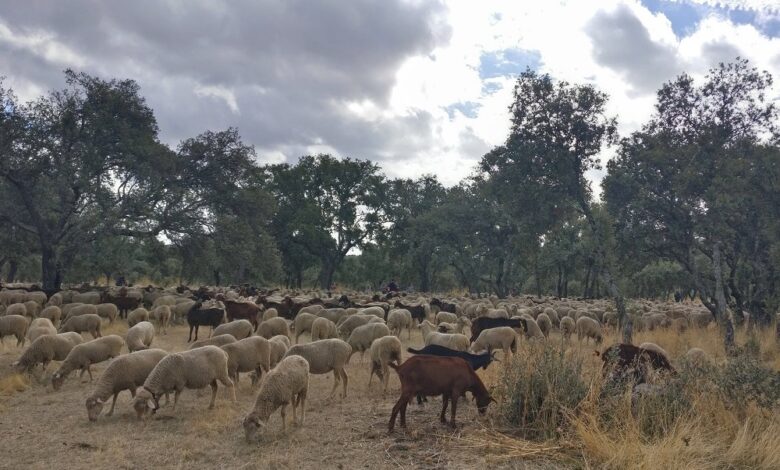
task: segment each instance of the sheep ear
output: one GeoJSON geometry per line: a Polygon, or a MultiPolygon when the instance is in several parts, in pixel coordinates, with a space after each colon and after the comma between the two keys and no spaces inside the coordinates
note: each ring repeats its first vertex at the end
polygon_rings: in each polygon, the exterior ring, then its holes
{"type": "Polygon", "coordinates": [[[490,397],[490,402],[495,403],[499,403],[492,397],[490,397]]]}
{"type": "Polygon", "coordinates": [[[148,399],[147,402],[147,406],[150,408],[154,410],[157,408],[156,404],[153,399],[148,399]]]}
{"type": "Polygon", "coordinates": [[[102,405],[106,403],[106,400],[96,399],[96,403],[98,403],[102,405]]]}

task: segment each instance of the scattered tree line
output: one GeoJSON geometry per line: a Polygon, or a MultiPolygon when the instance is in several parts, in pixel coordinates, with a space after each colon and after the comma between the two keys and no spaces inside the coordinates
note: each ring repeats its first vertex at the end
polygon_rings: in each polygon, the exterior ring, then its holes
{"type": "Polygon", "coordinates": [[[566,297],[612,297],[624,313],[624,297],[698,296],[720,321],[728,308],[738,317],[748,311],[760,322],[768,322],[780,301],[780,156],[777,107],[769,95],[773,78],[739,59],[712,69],[701,84],[684,74],[660,88],[653,117],[638,131],[620,138],[615,118],[605,112],[608,96],[591,85],[569,84],[529,70],[518,76],[510,109],[512,123],[506,142],[483,156],[471,176],[447,189],[432,174],[413,179],[388,179],[374,162],[326,155],[304,156],[295,164],[258,165],[253,147],[243,143],[237,129],[205,133],[181,142],[175,149],[161,142],[154,115],[133,80],[108,80],[67,70],[67,87],[21,104],[10,89],[0,86],[0,266],[6,279],[41,280],[43,289],[121,275],[133,282],[282,285],[299,288],[340,286],[375,290],[391,279],[419,291],[467,290],[504,296],[520,293],[566,297]],[[587,174],[604,172],[601,198],[596,200],[587,174]],[[603,168],[599,156],[609,146],[617,153],[603,168]]]}

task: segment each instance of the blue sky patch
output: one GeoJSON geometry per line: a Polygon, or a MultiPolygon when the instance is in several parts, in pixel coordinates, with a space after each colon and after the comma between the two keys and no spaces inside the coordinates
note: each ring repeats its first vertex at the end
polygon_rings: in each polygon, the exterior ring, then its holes
{"type": "Polygon", "coordinates": [[[541,57],[538,51],[518,49],[504,49],[506,50],[487,52],[483,53],[480,58],[479,72],[480,78],[484,80],[491,78],[519,75],[529,67],[532,69],[537,69],[541,62],[541,57]]]}
{"type": "Polygon", "coordinates": [[[764,34],[771,37],[780,37],[780,19],[776,18],[768,20],[762,23],[758,21],[756,12],[749,10],[719,6],[700,5],[685,1],[659,0],[641,0],[641,4],[654,13],[661,13],[670,21],[674,32],[678,38],[682,38],[694,32],[700,20],[710,13],[716,13],[728,19],[735,24],[752,25],[764,34]]]}
{"type": "Polygon", "coordinates": [[[478,110],[482,106],[479,103],[471,101],[464,102],[460,102],[449,105],[444,108],[448,114],[451,120],[454,116],[455,109],[459,111],[464,115],[469,118],[476,118],[478,110]]]}

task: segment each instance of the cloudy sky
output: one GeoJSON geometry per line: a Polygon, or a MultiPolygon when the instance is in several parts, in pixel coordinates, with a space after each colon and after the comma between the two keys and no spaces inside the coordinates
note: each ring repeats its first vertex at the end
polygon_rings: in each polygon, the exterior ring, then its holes
{"type": "Polygon", "coordinates": [[[389,176],[415,177],[433,172],[449,185],[469,174],[477,160],[493,146],[503,143],[509,126],[507,110],[515,77],[528,66],[569,82],[592,83],[611,95],[610,111],[619,117],[621,134],[637,129],[650,116],[657,87],[684,70],[699,78],[713,65],[742,55],[780,80],[780,9],[778,0],[566,0],[481,1],[461,0],[232,0],[135,0],[131,2],[2,0],[0,4],[0,74],[23,100],[64,85],[62,70],[69,68],[110,77],[136,79],[157,116],[163,140],[172,144],[203,131],[237,126],[245,140],[255,145],[261,162],[294,162],[301,155],[323,152],[376,160],[389,176]]]}

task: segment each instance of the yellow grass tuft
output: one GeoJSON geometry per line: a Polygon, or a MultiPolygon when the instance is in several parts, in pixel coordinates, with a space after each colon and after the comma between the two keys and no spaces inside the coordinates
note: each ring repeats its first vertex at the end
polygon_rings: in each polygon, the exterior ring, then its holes
{"type": "Polygon", "coordinates": [[[10,396],[20,392],[24,391],[30,387],[30,381],[28,377],[22,374],[13,373],[0,379],[0,396],[10,396]]]}

